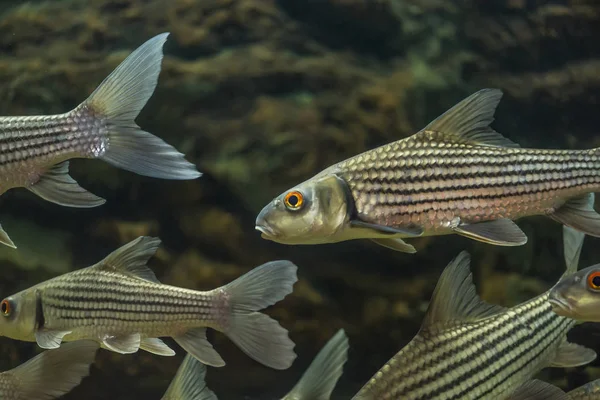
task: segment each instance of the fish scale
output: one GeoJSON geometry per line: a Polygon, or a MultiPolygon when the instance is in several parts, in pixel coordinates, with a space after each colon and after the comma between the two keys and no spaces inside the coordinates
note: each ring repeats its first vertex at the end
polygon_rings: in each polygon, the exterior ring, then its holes
{"type": "MultiPolygon", "coordinates": [[[[387,362],[365,385],[353,399],[360,400],[381,400],[392,399],[415,400],[442,400],[507,399],[543,368],[551,365],[572,366],[584,365],[594,360],[596,356],[593,351],[566,341],[566,334],[576,324],[574,320],[560,316],[553,312],[549,300],[549,291],[512,308],[504,308],[487,304],[477,297],[469,269],[469,253],[463,252],[444,270],[435,290],[421,330],[410,342],[387,362]]],[[[565,258],[568,266],[566,275],[573,274],[576,270],[584,234],[565,227],[565,258]]]]}

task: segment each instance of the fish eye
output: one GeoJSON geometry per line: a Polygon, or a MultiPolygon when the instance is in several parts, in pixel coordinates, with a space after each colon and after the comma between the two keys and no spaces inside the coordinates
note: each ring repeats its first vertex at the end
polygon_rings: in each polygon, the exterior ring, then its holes
{"type": "Polygon", "coordinates": [[[598,290],[600,289],[600,271],[591,272],[587,279],[588,285],[591,289],[598,290]]]}
{"type": "Polygon", "coordinates": [[[13,306],[11,301],[7,299],[4,299],[0,304],[0,310],[5,317],[9,317],[11,314],[13,310],[13,306]]]}
{"type": "Polygon", "coordinates": [[[302,207],[304,203],[304,199],[302,193],[298,191],[291,191],[286,194],[284,198],[284,203],[286,207],[290,210],[294,211],[298,210],[302,207]]]}

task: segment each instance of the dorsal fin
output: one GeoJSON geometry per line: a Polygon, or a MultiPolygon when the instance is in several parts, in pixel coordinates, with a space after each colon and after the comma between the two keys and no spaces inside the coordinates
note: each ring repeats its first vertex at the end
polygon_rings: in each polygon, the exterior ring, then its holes
{"type": "Polygon", "coordinates": [[[563,224],[563,239],[564,255],[566,266],[566,270],[565,275],[570,275],[578,271],[579,260],[585,236],[584,233],[567,226],[563,224]]]}
{"type": "Polygon", "coordinates": [[[161,243],[160,239],[146,236],[142,236],[126,244],[114,251],[94,267],[120,272],[142,279],[157,283],[159,282],[154,273],[145,265],[148,261],[156,252],[161,243]]]}
{"type": "Polygon", "coordinates": [[[470,256],[468,252],[463,251],[453,260],[448,265],[444,270],[435,288],[425,317],[422,326],[422,330],[434,324],[445,323],[445,324],[469,321],[488,317],[505,311],[503,307],[489,304],[480,299],[476,292],[472,279],[472,275],[470,271],[470,256]]]}
{"type": "Polygon", "coordinates": [[[490,126],[494,119],[494,113],[503,93],[497,89],[483,89],[466,98],[431,122],[423,129],[415,135],[428,141],[434,140],[447,142],[470,143],[487,146],[504,147],[521,147],[494,130],[490,126]]]}

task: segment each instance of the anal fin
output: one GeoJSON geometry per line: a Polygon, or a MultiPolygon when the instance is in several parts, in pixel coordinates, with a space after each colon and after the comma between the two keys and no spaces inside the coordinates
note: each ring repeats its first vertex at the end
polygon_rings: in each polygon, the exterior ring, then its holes
{"type": "Polygon", "coordinates": [[[121,336],[108,336],[104,338],[102,342],[104,347],[112,351],[123,354],[131,354],[136,352],[140,349],[141,339],[139,332],[134,334],[127,335],[121,336]]]}
{"type": "Polygon", "coordinates": [[[36,183],[26,188],[45,200],[64,206],[83,208],[89,208],[99,206],[105,203],[105,200],[89,192],[81,187],[68,173],[69,166],[69,162],[66,161],[54,166],[43,175],[40,178],[36,183]]]}
{"type": "Polygon", "coordinates": [[[517,246],[524,245],[527,241],[527,236],[512,220],[503,218],[495,220],[470,224],[462,224],[452,229],[454,232],[463,236],[479,241],[500,246],[517,246]]]}
{"type": "Polygon", "coordinates": [[[188,331],[182,335],[177,336],[173,338],[181,347],[191,355],[204,364],[216,367],[221,367],[225,365],[225,362],[208,341],[206,335],[206,328],[196,328],[188,331]]]}
{"type": "Polygon", "coordinates": [[[71,333],[71,331],[62,331],[42,329],[35,332],[36,341],[41,348],[48,349],[54,349],[60,347],[63,337],[71,333]]]}
{"type": "Polygon", "coordinates": [[[166,356],[173,356],[177,353],[172,349],[160,339],[156,338],[145,338],[141,340],[139,348],[146,351],[157,355],[166,356]]]}
{"type": "Polygon", "coordinates": [[[405,242],[399,238],[392,238],[388,239],[382,238],[377,239],[370,239],[375,243],[384,247],[397,251],[408,253],[416,253],[415,247],[405,242]]]}
{"type": "Polygon", "coordinates": [[[593,350],[577,344],[571,343],[565,341],[559,348],[555,358],[550,365],[552,367],[561,367],[565,368],[570,367],[575,367],[585,365],[595,360],[597,355],[595,351],[593,350]]]}
{"type": "Polygon", "coordinates": [[[564,391],[557,387],[548,383],[536,379],[527,382],[519,387],[507,400],[567,400],[570,398],[564,391]]]}
{"type": "Polygon", "coordinates": [[[595,237],[600,237],[600,215],[594,209],[594,200],[595,196],[592,192],[583,196],[569,200],[563,206],[559,208],[553,213],[549,214],[551,218],[567,226],[595,237]]]}

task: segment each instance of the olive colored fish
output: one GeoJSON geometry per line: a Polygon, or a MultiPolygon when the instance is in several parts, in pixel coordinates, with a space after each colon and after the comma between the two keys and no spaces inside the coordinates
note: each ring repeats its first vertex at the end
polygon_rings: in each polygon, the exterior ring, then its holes
{"type": "Polygon", "coordinates": [[[370,239],[381,245],[404,252],[414,253],[416,249],[401,238],[435,235],[457,234],[495,245],[516,246],[525,244],[528,238],[512,220],[531,215],[546,215],[560,222],[593,236],[600,236],[600,215],[594,211],[591,192],[600,191],[600,150],[546,150],[521,148],[490,128],[495,109],[502,96],[501,90],[484,89],[463,100],[413,136],[371,150],[331,166],[310,179],[283,193],[263,208],[256,220],[256,226],[263,238],[286,244],[308,244],[331,243],[354,239],[370,239]]]}
{"type": "Polygon", "coordinates": [[[284,400],[329,400],[332,392],[343,371],[343,365],[347,362],[348,344],[348,339],[343,330],[339,330],[322,349],[305,372],[300,380],[288,394],[281,399],[284,400]]]}
{"type": "Polygon", "coordinates": [[[554,312],[561,316],[572,318],[581,321],[596,322],[600,322],[600,263],[583,269],[572,275],[563,277],[551,290],[549,296],[549,301],[554,312]]]}
{"type": "Polygon", "coordinates": [[[568,399],[573,400],[600,400],[600,379],[593,381],[586,384],[569,392],[568,393],[568,399]]]}
{"type": "Polygon", "coordinates": [[[59,347],[62,341],[86,339],[97,340],[105,349],[124,354],[134,353],[141,349],[163,356],[173,356],[175,352],[158,338],[166,336],[171,337],[185,350],[204,364],[222,367],[225,363],[206,338],[206,327],[223,332],[245,353],[262,364],[277,369],[287,369],[296,357],[286,330],[268,316],[257,311],[276,303],[290,293],[296,280],[297,267],[289,261],[275,261],[258,267],[225,286],[209,291],[198,291],[161,284],[146,264],[160,245],[159,238],[141,237],[116,250],[95,265],[56,277],[6,298],[0,304],[0,335],[23,341],[36,341],[40,347],[50,349],[59,347]]]}
{"type": "Polygon", "coordinates": [[[211,390],[206,387],[205,379],[206,371],[206,366],[188,354],[179,368],[175,377],[161,400],[217,400],[216,396],[211,390]]]}
{"type": "MultiPolygon", "coordinates": [[[[497,400],[521,398],[531,390],[529,380],[544,367],[569,367],[587,364],[596,358],[595,351],[567,342],[566,335],[576,321],[559,316],[552,312],[547,292],[512,308],[506,308],[485,303],[477,296],[469,268],[469,254],[463,251],[445,269],[434,291],[423,325],[415,338],[383,366],[359,392],[353,399],[359,400],[412,399],[435,399],[439,400],[460,399],[493,399],[497,400]]],[[[573,240],[571,228],[565,228],[565,259],[567,263],[567,274],[575,273],[582,241],[573,240]]]]}
{"type": "Polygon", "coordinates": [[[66,344],[58,349],[45,351],[21,365],[9,371],[0,373],[0,400],[34,400],[55,399],[67,393],[80,383],[83,378],[89,375],[90,365],[94,360],[96,352],[99,346],[95,341],[79,341],[66,344]]]}
{"type": "MultiPolygon", "coordinates": [[[[44,199],[60,205],[72,207],[97,207],[106,201],[83,189],[69,174],[69,159],[78,158],[101,159],[117,167],[147,176],[165,179],[194,179],[201,175],[194,165],[185,160],[183,155],[161,139],[140,129],[134,121],[154,91],[161,68],[162,48],[169,33],[163,33],[147,41],[124,60],[98,87],[88,98],[73,110],[63,114],[53,115],[0,117],[0,172],[2,179],[0,186],[0,195],[12,188],[24,187],[44,199]]],[[[0,226],[0,243],[16,247],[5,231],[0,226]]]]}

